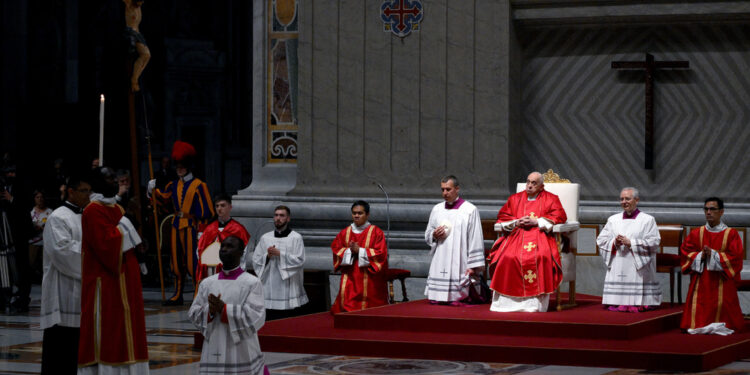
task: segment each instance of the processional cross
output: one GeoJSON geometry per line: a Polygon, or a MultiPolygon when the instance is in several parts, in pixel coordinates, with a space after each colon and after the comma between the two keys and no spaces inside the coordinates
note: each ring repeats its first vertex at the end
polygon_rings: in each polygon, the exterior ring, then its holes
{"type": "Polygon", "coordinates": [[[689,69],[689,61],[655,61],[653,55],[646,53],[646,61],[614,61],[610,64],[612,69],[627,70],[645,70],[645,138],[645,169],[653,171],[654,147],[654,127],[653,123],[654,113],[653,101],[654,81],[653,74],[658,69],[689,69]]]}

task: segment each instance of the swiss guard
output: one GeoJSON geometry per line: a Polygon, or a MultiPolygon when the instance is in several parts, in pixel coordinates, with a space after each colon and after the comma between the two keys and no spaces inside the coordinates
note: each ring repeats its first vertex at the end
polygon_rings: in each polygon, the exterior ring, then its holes
{"type": "Polygon", "coordinates": [[[171,241],[171,269],[175,276],[175,292],[163,305],[171,306],[183,304],[183,292],[186,272],[195,280],[195,272],[197,265],[197,257],[196,250],[199,229],[212,219],[214,215],[214,207],[206,184],[194,176],[192,172],[196,151],[192,145],[178,140],[173,144],[172,155],[176,168],[177,179],[170,182],[161,190],[155,187],[157,181],[151,180],[148,187],[149,195],[154,194],[158,204],[172,204],[175,212],[172,222],[171,241]]]}

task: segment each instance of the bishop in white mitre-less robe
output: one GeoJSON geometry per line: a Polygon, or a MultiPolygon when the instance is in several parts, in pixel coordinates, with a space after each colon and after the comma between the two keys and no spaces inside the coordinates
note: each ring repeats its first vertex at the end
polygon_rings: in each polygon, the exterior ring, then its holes
{"type": "Polygon", "coordinates": [[[263,235],[256,246],[252,257],[254,270],[262,282],[266,308],[277,310],[290,310],[306,304],[308,300],[303,283],[305,256],[305,250],[302,237],[298,232],[288,229],[281,232],[272,231],[263,235]],[[279,256],[269,257],[267,249],[274,245],[281,252],[279,256]]]}
{"type": "Polygon", "coordinates": [[[659,249],[660,237],[657,225],[654,217],[636,209],[629,215],[625,212],[612,215],[596,240],[607,269],[603,292],[602,304],[617,306],[659,306],[662,301],[661,287],[656,275],[656,255],[659,249]],[[630,239],[632,246],[616,245],[616,238],[620,234],[630,239]]]}
{"type": "Polygon", "coordinates": [[[484,267],[484,247],[480,216],[475,205],[459,197],[454,203],[441,202],[433,207],[425,233],[425,240],[431,248],[430,254],[432,258],[425,291],[427,298],[432,301],[445,302],[460,301],[468,296],[471,281],[466,272],[470,268],[484,267]],[[432,233],[440,226],[444,226],[447,236],[442,240],[435,240],[432,233]]]}
{"type": "Polygon", "coordinates": [[[198,327],[205,338],[201,356],[200,374],[264,374],[264,361],[257,334],[265,322],[265,310],[262,284],[257,278],[238,267],[232,270],[222,271],[203,280],[188,313],[190,319],[198,327]],[[218,295],[225,304],[224,312],[219,316],[210,316],[208,298],[209,294],[218,295]]]}

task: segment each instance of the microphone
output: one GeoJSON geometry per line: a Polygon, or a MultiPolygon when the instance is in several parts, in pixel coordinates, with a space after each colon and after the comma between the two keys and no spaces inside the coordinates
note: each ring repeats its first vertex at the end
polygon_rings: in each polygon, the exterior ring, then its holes
{"type": "MultiPolygon", "coordinates": [[[[390,223],[389,202],[389,198],[388,194],[384,188],[382,184],[375,180],[373,182],[375,183],[384,194],[386,198],[387,229],[386,234],[386,243],[389,250],[390,250],[390,246],[389,240],[390,234],[390,223]]],[[[390,251],[388,253],[389,257],[390,255],[390,251]]]]}

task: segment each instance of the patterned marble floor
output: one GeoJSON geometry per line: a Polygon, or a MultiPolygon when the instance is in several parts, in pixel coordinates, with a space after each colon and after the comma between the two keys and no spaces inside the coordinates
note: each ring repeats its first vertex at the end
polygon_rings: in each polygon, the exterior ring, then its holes
{"type": "MultiPolygon", "coordinates": [[[[417,360],[282,353],[265,353],[267,364],[272,374],[487,374],[522,374],[526,375],[551,374],[637,374],[654,373],[642,370],[513,364],[449,361],[417,360]]],[[[143,292],[146,303],[146,321],[151,373],[159,375],[197,373],[201,353],[192,349],[194,328],[187,318],[187,305],[180,308],[169,308],[160,306],[160,291],[148,289],[143,292]]],[[[32,293],[32,308],[28,314],[18,315],[0,314],[0,374],[38,374],[40,370],[42,332],[39,328],[39,315],[40,288],[35,284],[32,293]]],[[[750,374],[750,358],[712,370],[711,374],[750,374]]]]}

